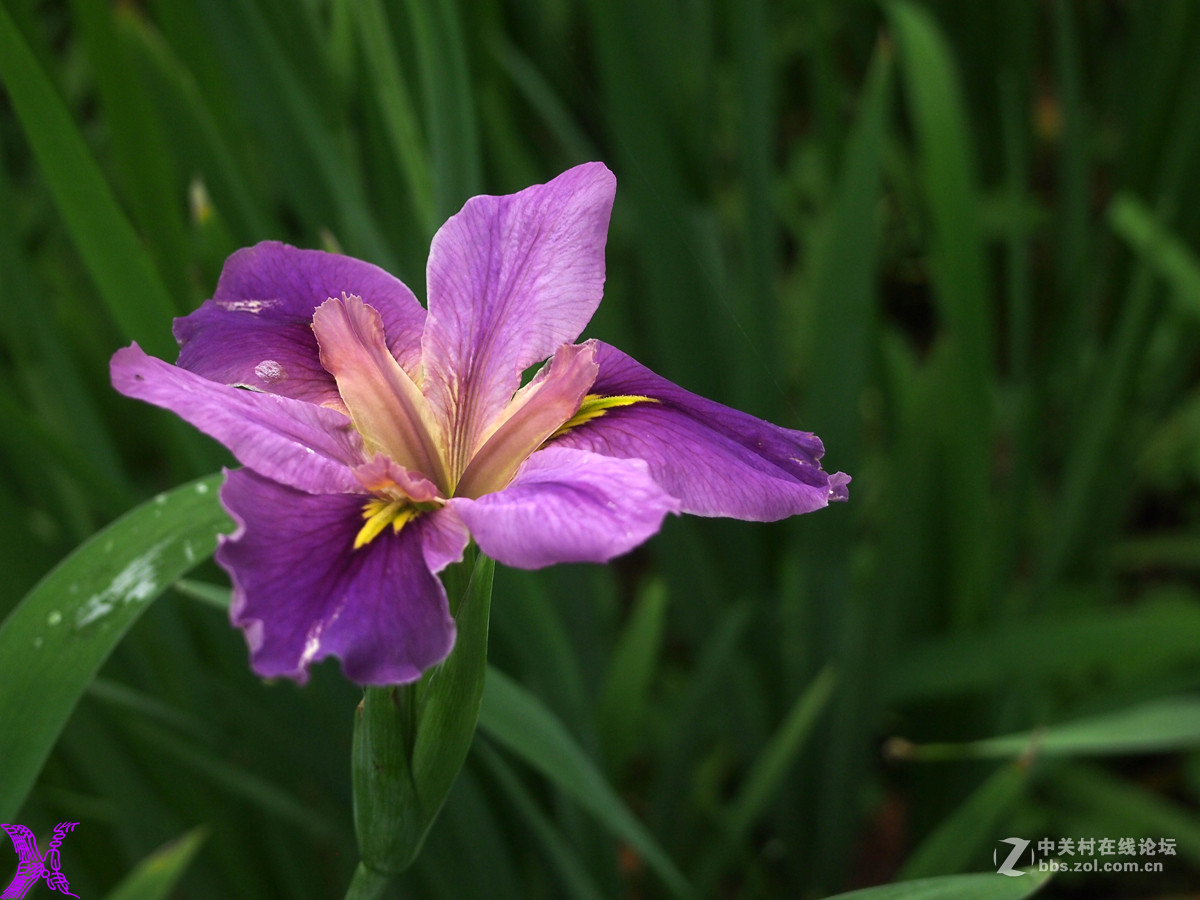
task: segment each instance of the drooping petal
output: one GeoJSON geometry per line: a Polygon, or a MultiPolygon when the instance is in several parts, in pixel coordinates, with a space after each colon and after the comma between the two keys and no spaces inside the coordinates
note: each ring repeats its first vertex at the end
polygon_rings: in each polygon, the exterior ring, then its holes
{"type": "Polygon", "coordinates": [[[123,394],[168,409],[226,446],[240,462],[266,476],[309,493],[359,492],[361,488],[351,468],[365,460],[361,439],[347,416],[337,411],[277,395],[228,387],[147,355],[135,344],[114,353],[110,366],[113,386],[123,394]]]}
{"type": "Polygon", "coordinates": [[[391,354],[384,342],[383,324],[378,312],[355,296],[325,301],[314,313],[312,327],[319,343],[321,364],[335,377],[341,398],[370,451],[382,451],[405,468],[423,472],[441,485],[447,480],[434,431],[436,426],[426,411],[427,404],[420,390],[391,354]]]}
{"type": "Polygon", "coordinates": [[[308,665],[331,655],[340,658],[347,678],[365,685],[411,682],[450,653],[456,630],[443,586],[434,573],[461,556],[469,536],[453,512],[444,509],[417,517],[396,534],[389,529],[358,550],[351,549],[361,524],[362,496],[315,496],[287,488],[247,470],[229,472],[220,497],[239,527],[217,550],[217,560],[230,574],[234,587],[231,620],[245,631],[255,671],[265,677],[282,676],[305,682],[308,665]]]}
{"type": "Polygon", "coordinates": [[[662,490],[649,473],[646,463],[633,459],[617,459],[571,449],[548,447],[531,456],[504,490],[474,499],[456,497],[448,502],[467,525],[482,552],[507,565],[531,570],[559,562],[603,562],[626,552],[658,532],[666,514],[680,512],[679,501],[662,490]]]}
{"type": "Polygon", "coordinates": [[[392,354],[411,371],[417,371],[425,313],[413,294],[402,282],[374,265],[349,257],[315,250],[303,250],[275,242],[265,242],[234,252],[226,262],[213,297],[195,312],[175,321],[174,334],[182,346],[177,365],[224,384],[237,384],[319,404],[338,399],[333,378],[319,363],[316,340],[310,327],[315,308],[328,299],[354,293],[380,311],[392,354]]]}
{"type": "Polygon", "coordinates": [[[601,298],[604,281],[604,250],[615,187],[615,177],[600,163],[576,166],[549,182],[506,196],[482,196],[469,199],[461,211],[444,224],[433,240],[428,265],[429,312],[423,339],[426,394],[440,419],[456,423],[450,437],[452,468],[461,471],[469,450],[518,389],[522,370],[550,356],[562,344],[575,340],[590,319],[601,298]]]}
{"type": "Polygon", "coordinates": [[[555,439],[551,446],[578,448],[613,457],[645,460],[658,483],[683,503],[683,512],[706,516],[725,516],[756,521],[771,521],[823,507],[832,500],[846,500],[848,475],[824,473],[819,463],[825,449],[814,434],[783,428],[691,393],[661,377],[612,346],[597,341],[597,360],[601,371],[591,392],[601,395],[639,395],[657,400],[615,407],[555,439]]]}
{"type": "Polygon", "coordinates": [[[476,451],[455,490],[458,496],[474,497],[501,489],[509,482],[521,464],[561,426],[575,414],[598,374],[594,347],[591,343],[583,345],[563,345],[531,381],[516,394],[492,433],[483,435],[481,447],[476,451]]]}

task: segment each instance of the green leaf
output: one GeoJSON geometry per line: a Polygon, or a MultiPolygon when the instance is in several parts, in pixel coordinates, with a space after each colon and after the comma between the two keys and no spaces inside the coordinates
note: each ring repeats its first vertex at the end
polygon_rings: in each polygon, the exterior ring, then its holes
{"type": "Polygon", "coordinates": [[[1180,696],[1146,703],[1126,710],[1079,719],[1015,734],[959,744],[926,744],[914,746],[896,745],[899,757],[920,760],[936,760],[970,758],[1006,758],[1027,754],[1081,756],[1099,756],[1167,752],[1200,747],[1200,697],[1180,696]]]}
{"type": "Polygon", "coordinates": [[[1010,763],[1000,767],[977,788],[956,810],[941,821],[909,857],[901,871],[901,878],[916,879],[936,873],[943,874],[973,867],[979,856],[979,849],[995,838],[997,826],[1023,795],[1031,767],[1017,763],[1010,763]]]}
{"type": "Polygon", "coordinates": [[[647,707],[648,690],[661,652],[668,596],[665,586],[660,580],[653,580],[640,594],[632,616],[621,635],[614,650],[598,700],[596,713],[597,729],[612,764],[617,769],[635,748],[647,707]]]}
{"type": "Polygon", "coordinates": [[[988,691],[1010,684],[1016,676],[1043,679],[1102,674],[1106,679],[1157,672],[1184,665],[1194,658],[1194,649],[1200,640],[1200,605],[1186,593],[1172,589],[1160,589],[1129,608],[1094,609],[1088,607],[1067,613],[1039,614],[1014,623],[967,634],[929,640],[910,649],[897,662],[886,683],[885,694],[891,703],[988,691]]]}
{"type": "Polygon", "coordinates": [[[485,742],[479,742],[475,751],[492,773],[501,789],[515,807],[531,833],[540,843],[545,853],[558,873],[568,895],[579,900],[601,900],[605,895],[596,884],[577,854],[560,831],[542,811],[527,789],[501,756],[485,742]]]}
{"type": "Polygon", "coordinates": [[[168,326],[176,311],[168,292],[58,94],[5,9],[0,4],[0,77],[63,219],[110,313],[128,338],[136,340],[151,354],[168,357],[175,346],[168,326]]]}
{"type": "Polygon", "coordinates": [[[1180,309],[1194,316],[1200,313],[1200,261],[1184,241],[1139,200],[1130,194],[1122,193],[1114,198],[1107,211],[1108,223],[1172,288],[1180,309]]]}
{"type": "Polygon", "coordinates": [[[725,865],[755,822],[778,796],[779,789],[805,745],[820,715],[828,706],[837,679],[833,670],[826,667],[803,690],[784,720],[754,763],[732,805],[726,822],[724,841],[707,856],[696,881],[705,889],[711,888],[725,865]]]}
{"type": "Polygon", "coordinates": [[[106,896],[104,900],[157,900],[168,897],[207,837],[207,829],[197,828],[158,849],[144,860],[106,896]]]}
{"type": "Polygon", "coordinates": [[[918,160],[929,226],[928,261],[934,293],[946,327],[931,362],[942,414],[934,421],[947,455],[941,469],[945,487],[939,498],[945,505],[946,543],[944,552],[954,624],[961,627],[984,619],[996,587],[993,569],[992,435],[993,395],[990,378],[993,349],[990,288],[978,218],[978,184],[962,84],[948,43],[925,6],[897,1],[886,6],[899,49],[898,58],[920,153],[918,160]]]}
{"type": "Polygon", "coordinates": [[[367,880],[404,871],[413,863],[470,749],[477,722],[486,674],[487,639],[494,561],[469,549],[462,562],[446,570],[445,581],[457,627],[457,638],[450,656],[415,684],[368,688],[356,715],[353,749],[354,814],[362,864],[351,889],[352,895],[367,880]]]}
{"type": "Polygon", "coordinates": [[[349,12],[354,16],[366,64],[371,71],[370,86],[376,91],[388,139],[396,164],[408,187],[409,199],[418,216],[424,232],[432,235],[438,224],[434,217],[429,155],[422,135],[420,122],[397,53],[386,11],[381,0],[362,0],[349,5],[349,12]]]}
{"type": "Polygon", "coordinates": [[[231,525],[216,495],[223,476],[214,474],[155,497],[94,536],[64,560],[35,587],[0,626],[0,720],[6,727],[0,730],[0,820],[13,820],[74,706],[106,658],[151,601],[181,575],[214,552],[217,535],[231,525]]]}
{"type": "Polygon", "coordinates": [[[489,667],[479,721],[480,728],[492,738],[542,773],[594,815],[617,836],[632,846],[677,896],[688,896],[691,892],[688,883],[648,830],[631,812],[558,719],[532,694],[498,670],[489,667]]]}
{"type": "Polygon", "coordinates": [[[1033,894],[1050,878],[1051,873],[1026,871],[1021,877],[1006,877],[993,873],[946,876],[899,883],[864,889],[836,895],[827,900],[961,900],[966,897],[975,900],[1020,900],[1033,894]]]}

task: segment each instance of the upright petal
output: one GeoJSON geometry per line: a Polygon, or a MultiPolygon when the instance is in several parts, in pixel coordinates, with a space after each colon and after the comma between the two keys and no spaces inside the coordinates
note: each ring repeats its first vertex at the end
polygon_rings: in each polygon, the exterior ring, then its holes
{"type": "Polygon", "coordinates": [[[601,371],[591,392],[601,395],[638,395],[657,400],[616,407],[555,439],[550,446],[582,449],[613,457],[645,460],[652,475],[665,490],[682,501],[684,512],[705,516],[724,516],[757,521],[771,521],[823,507],[832,500],[845,500],[849,476],[825,473],[818,463],[824,451],[819,439],[810,433],[786,429],[688,392],[656,374],[612,346],[597,341],[597,361],[601,371]]]}
{"type": "Polygon", "coordinates": [[[509,482],[521,464],[561,426],[575,415],[598,374],[593,344],[563,345],[533,379],[515,395],[493,432],[482,435],[482,444],[473,456],[455,489],[458,496],[474,497],[501,489],[509,482]]]}
{"type": "Polygon", "coordinates": [[[460,472],[480,433],[488,427],[518,389],[522,370],[550,356],[562,344],[575,340],[590,319],[601,298],[604,280],[604,250],[615,187],[615,177],[600,163],[575,167],[549,182],[506,196],[474,197],[436,233],[428,264],[429,313],[422,343],[427,395],[440,419],[456,423],[450,436],[453,468],[460,472]]]}
{"type": "Polygon", "coordinates": [[[315,403],[337,400],[337,392],[332,376],[319,364],[316,341],[310,327],[315,308],[328,299],[350,293],[361,297],[381,313],[391,353],[413,373],[418,366],[425,311],[404,283],[372,264],[337,254],[296,248],[276,242],[265,242],[235,252],[226,262],[213,297],[191,315],[175,320],[174,333],[182,348],[177,365],[218,382],[241,385],[315,403]]]}
{"type": "Polygon", "coordinates": [[[466,524],[482,552],[507,565],[531,570],[559,562],[603,562],[626,552],[657,533],[666,514],[680,512],[679,501],[662,490],[641,460],[608,458],[577,450],[549,447],[530,456],[506,489],[474,499],[454,498],[448,502],[466,524]]]}
{"type": "Polygon", "coordinates": [[[114,354],[110,366],[113,386],[123,394],[168,409],[226,446],[240,462],[266,476],[309,493],[361,492],[361,487],[351,467],[366,461],[361,441],[350,420],[342,413],[285,397],[225,386],[147,355],[135,344],[114,354]]]}
{"type": "Polygon", "coordinates": [[[229,472],[221,499],[239,526],[235,534],[221,543],[216,559],[229,572],[235,588],[230,618],[245,631],[255,671],[265,677],[282,676],[305,682],[309,665],[328,656],[340,657],[346,677],[361,684],[388,684],[414,681],[427,668],[443,660],[453,645],[455,628],[443,586],[434,573],[461,556],[469,536],[459,520],[447,509],[422,515],[394,534],[389,530],[358,550],[351,549],[361,523],[362,497],[309,495],[277,484],[247,470],[229,472]]]}
{"type": "Polygon", "coordinates": [[[319,343],[321,364],[335,376],[341,398],[371,453],[381,450],[405,468],[422,472],[444,487],[447,481],[440,450],[436,424],[427,413],[427,403],[419,388],[391,354],[384,342],[383,326],[379,313],[356,296],[326,300],[314,313],[312,327],[319,343]]]}

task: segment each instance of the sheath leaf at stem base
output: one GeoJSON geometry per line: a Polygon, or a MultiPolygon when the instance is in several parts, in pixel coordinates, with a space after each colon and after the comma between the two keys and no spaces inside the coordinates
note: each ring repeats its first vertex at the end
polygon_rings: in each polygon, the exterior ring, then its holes
{"type": "Polygon", "coordinates": [[[447,569],[444,578],[457,628],[456,645],[447,659],[413,684],[367,688],[356,714],[352,758],[355,826],[362,861],[354,883],[404,871],[413,863],[462,766],[473,739],[486,675],[487,636],[494,562],[469,547],[462,562],[447,569]]]}

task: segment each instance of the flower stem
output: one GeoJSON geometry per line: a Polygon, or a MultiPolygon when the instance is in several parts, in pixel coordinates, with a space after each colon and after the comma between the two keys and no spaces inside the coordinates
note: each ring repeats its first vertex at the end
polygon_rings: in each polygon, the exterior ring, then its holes
{"type": "Polygon", "coordinates": [[[391,879],[390,875],[370,869],[360,862],[357,867],[344,900],[377,900],[383,896],[391,879]]]}

